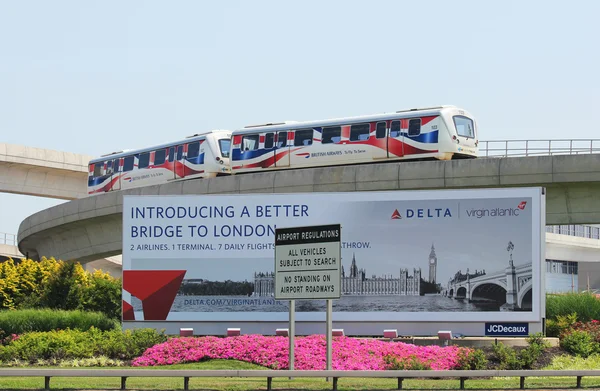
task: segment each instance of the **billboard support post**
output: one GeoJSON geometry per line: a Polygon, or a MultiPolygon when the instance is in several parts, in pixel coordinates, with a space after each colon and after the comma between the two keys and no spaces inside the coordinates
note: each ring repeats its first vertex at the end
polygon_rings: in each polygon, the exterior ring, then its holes
{"type": "Polygon", "coordinates": [[[331,371],[332,367],[332,300],[328,298],[327,302],[326,325],[326,329],[327,336],[326,340],[327,345],[326,350],[326,369],[331,371]]]}
{"type": "Polygon", "coordinates": [[[289,320],[289,370],[294,369],[295,299],[313,300],[325,299],[327,304],[326,311],[326,370],[332,370],[332,299],[339,299],[341,295],[341,224],[287,228],[277,228],[275,234],[275,252],[274,295],[275,299],[290,299],[289,320]]]}
{"type": "Polygon", "coordinates": [[[289,317],[289,330],[288,334],[289,342],[289,370],[294,370],[294,362],[295,354],[294,350],[295,346],[295,300],[290,300],[289,317]]]}

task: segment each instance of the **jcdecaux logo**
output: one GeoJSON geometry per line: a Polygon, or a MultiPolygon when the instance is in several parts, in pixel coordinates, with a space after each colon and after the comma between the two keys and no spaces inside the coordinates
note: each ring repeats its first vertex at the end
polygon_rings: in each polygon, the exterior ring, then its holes
{"type": "Polygon", "coordinates": [[[485,323],[485,335],[504,336],[513,336],[517,335],[521,336],[529,334],[529,327],[528,323],[485,323]]]}

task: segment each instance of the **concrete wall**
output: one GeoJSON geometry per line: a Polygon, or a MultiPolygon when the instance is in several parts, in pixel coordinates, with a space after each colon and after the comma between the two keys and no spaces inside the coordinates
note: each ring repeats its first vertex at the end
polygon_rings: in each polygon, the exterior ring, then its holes
{"type": "Polygon", "coordinates": [[[77,154],[10,144],[0,143],[0,192],[30,195],[69,200],[75,199],[87,196],[87,166],[91,156],[77,154]]]}
{"type": "Polygon", "coordinates": [[[600,240],[550,233],[546,233],[546,259],[550,259],[563,261],[586,262],[600,262],[600,240]]]}
{"type": "Polygon", "coordinates": [[[20,251],[34,258],[44,255],[65,259],[76,259],[83,262],[120,254],[122,238],[122,195],[275,193],[398,190],[478,188],[492,187],[545,186],[547,191],[546,221],[547,225],[570,224],[589,224],[600,223],[600,170],[600,154],[511,158],[497,158],[451,161],[386,163],[257,173],[216,178],[181,181],[95,196],[76,200],[44,210],[25,219],[19,228],[18,239],[20,251]]]}

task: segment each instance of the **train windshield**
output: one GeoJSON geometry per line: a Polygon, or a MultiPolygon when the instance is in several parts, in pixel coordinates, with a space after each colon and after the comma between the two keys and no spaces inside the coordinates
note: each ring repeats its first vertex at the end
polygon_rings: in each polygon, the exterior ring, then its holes
{"type": "Polygon", "coordinates": [[[219,146],[221,154],[223,158],[229,158],[230,144],[231,143],[230,139],[220,139],[219,142],[219,146]]]}
{"type": "Polygon", "coordinates": [[[461,116],[454,116],[453,118],[457,133],[460,136],[470,138],[475,138],[475,133],[473,120],[467,117],[461,116]]]}

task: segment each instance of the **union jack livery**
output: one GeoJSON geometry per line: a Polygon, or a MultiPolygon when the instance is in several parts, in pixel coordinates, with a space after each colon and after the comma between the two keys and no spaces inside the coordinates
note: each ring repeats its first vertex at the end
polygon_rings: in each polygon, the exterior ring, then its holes
{"type": "Polygon", "coordinates": [[[171,143],[138,150],[115,152],[89,162],[88,187],[88,194],[93,194],[158,184],[180,179],[215,177],[221,175],[227,175],[231,173],[229,161],[230,143],[231,132],[218,130],[196,135],[171,143]]]}
{"type": "Polygon", "coordinates": [[[477,157],[478,143],[474,118],[464,110],[453,106],[438,107],[400,111],[394,113],[306,122],[288,122],[251,126],[232,132],[231,166],[233,174],[253,171],[366,163],[376,161],[397,160],[432,159],[446,160],[477,157]]]}
{"type": "Polygon", "coordinates": [[[382,114],[315,121],[272,123],[250,126],[234,131],[216,130],[164,145],[131,151],[121,151],[89,161],[88,193],[93,194],[195,178],[204,178],[258,171],[366,163],[393,160],[446,160],[468,158],[476,158],[478,153],[478,136],[475,118],[466,111],[452,105],[427,108],[406,110],[382,114]]]}

